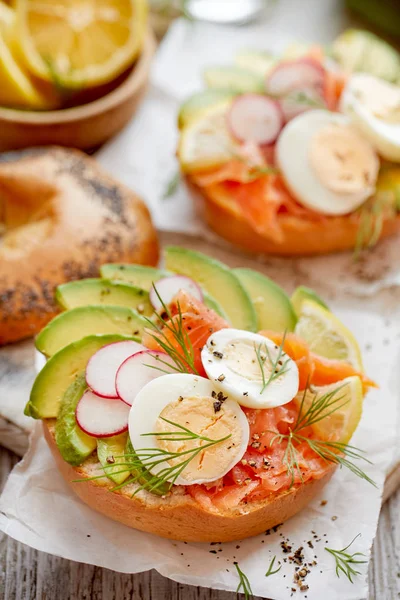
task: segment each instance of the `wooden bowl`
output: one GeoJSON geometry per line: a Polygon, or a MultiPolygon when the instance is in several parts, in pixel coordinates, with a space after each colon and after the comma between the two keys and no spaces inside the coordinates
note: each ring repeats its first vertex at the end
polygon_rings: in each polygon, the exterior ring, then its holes
{"type": "Polygon", "coordinates": [[[0,107],[0,151],[13,150],[34,146],[51,145],[58,145],[78,148],[83,150],[87,150],[98,147],[122,129],[132,116],[137,108],[146,90],[152,58],[155,50],[156,44],[153,33],[149,30],[146,36],[141,54],[133,68],[117,87],[103,96],[91,102],[70,108],[47,111],[26,111],[0,107]]]}

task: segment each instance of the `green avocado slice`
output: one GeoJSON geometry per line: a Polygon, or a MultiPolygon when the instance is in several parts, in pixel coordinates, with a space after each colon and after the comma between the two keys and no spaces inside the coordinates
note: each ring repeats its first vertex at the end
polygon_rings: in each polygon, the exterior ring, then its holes
{"type": "Polygon", "coordinates": [[[117,306],[106,306],[94,305],[74,308],[58,315],[39,333],[35,341],[35,345],[38,350],[48,357],[52,356],[61,349],[71,343],[89,335],[117,334],[141,337],[144,329],[147,325],[146,320],[135,311],[127,307],[117,306]]]}
{"type": "Polygon", "coordinates": [[[311,300],[326,309],[329,310],[329,309],[325,302],[320,298],[314,290],[305,286],[300,286],[295,289],[292,295],[291,300],[293,306],[296,313],[297,317],[299,317],[301,313],[301,309],[302,305],[305,300],[311,300]]]}
{"type": "Polygon", "coordinates": [[[75,414],[76,406],[87,388],[85,373],[80,373],[67,389],[61,401],[59,413],[55,427],[55,438],[56,444],[64,460],[73,466],[77,466],[81,464],[93,453],[96,448],[96,439],[88,435],[80,429],[76,421],[75,414]]]}
{"type": "Polygon", "coordinates": [[[297,320],[295,312],[289,298],[282,288],[266,276],[254,270],[245,268],[238,268],[233,270],[247,291],[254,305],[257,315],[258,325],[257,330],[267,329],[277,331],[293,331],[297,320]]]}
{"type": "Polygon", "coordinates": [[[69,282],[58,286],[55,296],[57,303],[65,310],[72,309],[77,307],[89,305],[112,305],[125,306],[136,310],[141,314],[148,316],[152,314],[153,310],[149,301],[149,296],[147,291],[138,287],[124,283],[118,283],[103,279],[92,278],[69,282]]]}
{"type": "Polygon", "coordinates": [[[167,247],[165,255],[166,267],[173,272],[190,277],[201,285],[217,302],[226,314],[233,327],[251,331],[255,331],[257,326],[257,317],[251,299],[236,274],[224,264],[199,252],[180,247],[167,247]]]}
{"type": "Polygon", "coordinates": [[[49,359],[34,381],[29,400],[25,409],[25,414],[36,419],[54,418],[58,416],[61,402],[66,391],[81,372],[85,370],[88,361],[94,353],[104,346],[118,341],[127,340],[139,341],[137,337],[114,334],[88,336],[61,349],[49,359]]]}
{"type": "Polygon", "coordinates": [[[128,467],[125,463],[128,462],[125,456],[125,450],[129,433],[122,433],[122,434],[106,438],[97,438],[97,452],[98,458],[102,466],[105,467],[105,472],[108,478],[112,480],[115,484],[120,485],[129,477],[130,473],[128,467]]]}
{"type": "Polygon", "coordinates": [[[172,274],[165,270],[141,265],[127,264],[117,264],[111,263],[103,265],[100,269],[101,276],[106,279],[115,282],[124,282],[136,286],[149,292],[152,288],[153,283],[163,277],[170,275],[172,274]]]}

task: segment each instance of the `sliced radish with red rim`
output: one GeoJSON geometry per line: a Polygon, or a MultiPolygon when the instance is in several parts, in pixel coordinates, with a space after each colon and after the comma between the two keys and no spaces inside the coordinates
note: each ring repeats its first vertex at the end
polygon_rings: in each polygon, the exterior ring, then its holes
{"type": "Polygon", "coordinates": [[[110,437],[122,433],[128,429],[128,420],[130,407],[119,399],[112,399],[99,396],[90,390],[84,393],[77,406],[75,414],[77,423],[82,430],[89,435],[95,437],[110,437]]]}
{"type": "Polygon", "coordinates": [[[167,373],[173,373],[176,369],[173,368],[175,364],[168,354],[161,352],[148,350],[135,354],[124,361],[118,370],[116,377],[116,388],[120,399],[130,406],[132,405],[138,392],[148,383],[152,380],[167,373]]]}
{"type": "Polygon", "coordinates": [[[150,292],[149,298],[154,310],[159,311],[163,309],[163,303],[168,306],[179,291],[184,290],[197,299],[203,302],[203,295],[200,287],[195,281],[188,277],[180,275],[173,275],[161,279],[156,282],[150,292]]]}
{"type": "Polygon", "coordinates": [[[284,124],[283,114],[278,102],[261,94],[252,94],[244,94],[235,99],[227,115],[228,125],[233,136],[241,142],[253,142],[262,146],[272,144],[278,136],[284,124]]]}
{"type": "Polygon", "coordinates": [[[317,61],[311,58],[303,58],[296,61],[284,62],[278,65],[268,76],[266,82],[266,89],[267,93],[280,98],[287,95],[294,90],[301,90],[312,89],[323,95],[325,76],[325,71],[322,65],[317,61]]]}
{"type": "Polygon", "coordinates": [[[144,346],[134,341],[128,340],[126,341],[116,342],[103,347],[90,358],[86,368],[86,380],[89,387],[99,396],[110,398],[118,398],[115,383],[116,374],[121,364],[129,357],[146,349],[144,346]]]}

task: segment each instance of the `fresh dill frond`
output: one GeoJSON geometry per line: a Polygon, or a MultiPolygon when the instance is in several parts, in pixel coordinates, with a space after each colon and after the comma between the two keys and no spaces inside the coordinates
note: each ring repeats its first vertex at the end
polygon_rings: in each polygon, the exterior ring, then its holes
{"type": "MultiPolygon", "coordinates": [[[[218,439],[212,439],[194,432],[183,426],[160,416],[160,419],[177,429],[174,431],[142,433],[143,437],[153,436],[159,441],[179,442],[193,440],[198,440],[206,443],[189,449],[180,451],[170,451],[155,447],[139,449],[115,458],[121,458],[127,462],[119,462],[118,466],[125,467],[117,473],[126,473],[137,472],[136,476],[130,478],[117,486],[113,487],[111,491],[116,491],[132,483],[138,482],[144,468],[149,473],[149,477],[133,492],[132,497],[142,490],[153,492],[167,485],[167,492],[171,489],[177,479],[192,460],[202,452],[229,439],[231,434],[218,439]],[[168,464],[155,475],[151,475],[152,470],[163,464],[168,464]],[[169,467],[169,461],[178,459],[177,464],[169,467]]],[[[101,475],[74,481],[78,482],[103,478],[115,464],[101,466],[104,471],[101,475]]]]}
{"type": "MultiPolygon", "coordinates": [[[[149,326],[148,333],[158,343],[161,348],[172,360],[175,366],[172,366],[173,370],[184,373],[191,372],[196,375],[200,375],[195,365],[194,352],[193,346],[187,331],[184,329],[184,321],[179,301],[177,304],[177,314],[172,316],[171,311],[162,299],[153,282],[153,288],[162,306],[162,314],[167,318],[163,319],[162,327],[147,317],[144,317],[149,326]],[[166,335],[165,330],[169,331],[172,336],[172,340],[166,335]],[[178,346],[179,350],[175,346],[173,342],[178,346]]],[[[165,373],[167,371],[161,367],[154,366],[150,367],[165,373]]],[[[162,364],[171,366],[159,357],[155,358],[162,364]]]]}
{"type": "Polygon", "coordinates": [[[172,197],[176,192],[179,186],[181,180],[179,168],[177,170],[171,177],[167,183],[162,197],[165,199],[172,197]]]}
{"type": "Polygon", "coordinates": [[[258,166],[250,167],[249,170],[247,181],[251,182],[265,175],[277,174],[279,171],[276,167],[270,166],[266,165],[268,166],[258,166]]]}
{"type": "Polygon", "coordinates": [[[364,455],[363,451],[346,443],[310,438],[300,434],[305,428],[310,427],[339,410],[346,405],[348,401],[343,401],[344,395],[336,396],[344,386],[343,385],[319,397],[316,393],[305,411],[304,406],[308,388],[305,389],[301,402],[297,419],[289,433],[283,434],[272,430],[268,432],[276,434],[271,438],[270,447],[276,442],[281,443],[287,443],[283,457],[283,462],[291,479],[291,487],[294,483],[296,472],[302,482],[302,472],[298,460],[298,454],[296,446],[305,442],[312,451],[326,462],[330,462],[349,469],[352,473],[376,487],[375,482],[353,461],[358,460],[373,464],[364,455]]]}
{"type": "Polygon", "coordinates": [[[274,556],[271,561],[268,569],[265,575],[265,577],[268,577],[275,574],[281,570],[282,566],[283,565],[279,565],[279,567],[274,570],[273,569],[276,558],[276,556],[274,556]]]}
{"type": "Polygon", "coordinates": [[[248,600],[253,597],[253,594],[250,583],[247,576],[245,574],[241,569],[238,563],[234,562],[235,567],[239,577],[239,583],[236,592],[240,592],[244,594],[246,600],[248,600]]]}
{"type": "Polygon", "coordinates": [[[312,97],[308,95],[302,91],[298,92],[293,92],[287,95],[287,99],[292,100],[293,102],[314,108],[326,109],[327,108],[322,98],[312,97]]]}
{"type": "Polygon", "coordinates": [[[361,534],[357,534],[347,546],[340,550],[336,550],[331,548],[325,547],[325,550],[331,554],[335,558],[336,566],[336,573],[337,577],[340,577],[340,571],[348,578],[351,583],[353,583],[353,577],[361,574],[352,565],[367,563],[367,560],[361,560],[357,557],[365,557],[365,553],[357,552],[350,554],[347,551],[348,549],[361,534]]]}
{"type": "Polygon", "coordinates": [[[278,349],[277,355],[275,359],[272,358],[266,343],[260,344],[257,346],[255,343],[254,348],[262,379],[262,385],[260,393],[261,395],[268,386],[272,382],[288,371],[288,365],[291,359],[288,357],[283,361],[283,357],[285,354],[283,349],[286,336],[286,332],[285,332],[281,343],[278,349]],[[266,377],[264,366],[268,358],[271,371],[269,377],[266,377]]]}

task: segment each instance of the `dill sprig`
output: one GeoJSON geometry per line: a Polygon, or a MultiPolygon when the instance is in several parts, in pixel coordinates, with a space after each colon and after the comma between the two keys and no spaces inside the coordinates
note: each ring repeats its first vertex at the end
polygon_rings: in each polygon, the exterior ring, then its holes
{"type": "Polygon", "coordinates": [[[274,556],[271,561],[268,569],[265,575],[265,577],[268,577],[280,571],[282,567],[282,565],[278,565],[280,566],[276,569],[274,571],[273,569],[276,558],[276,556],[274,556]]]}
{"type": "Polygon", "coordinates": [[[301,468],[299,464],[296,444],[307,443],[312,451],[326,462],[330,462],[349,469],[352,473],[376,487],[375,482],[352,460],[361,460],[373,464],[364,455],[364,451],[346,443],[309,438],[301,434],[302,430],[315,424],[339,410],[347,404],[347,400],[343,402],[344,394],[336,396],[346,385],[342,385],[335,389],[320,396],[316,393],[305,411],[304,406],[309,387],[305,389],[302,398],[297,419],[293,427],[287,435],[274,431],[269,432],[275,434],[270,441],[270,447],[276,441],[280,443],[286,442],[286,447],[283,458],[283,462],[291,479],[291,485],[294,484],[296,472],[303,481],[301,468]]]}
{"type": "MultiPolygon", "coordinates": [[[[131,453],[126,453],[119,458],[127,462],[118,462],[118,466],[125,467],[117,473],[125,473],[138,472],[137,476],[132,477],[117,486],[113,487],[111,491],[116,491],[132,483],[138,482],[141,477],[143,468],[150,472],[164,463],[168,464],[170,460],[182,459],[177,464],[160,469],[156,475],[152,475],[135,490],[132,497],[142,490],[154,492],[168,484],[167,491],[170,491],[177,479],[193,459],[205,450],[229,439],[231,434],[219,439],[212,439],[196,433],[181,425],[160,416],[160,419],[178,429],[174,431],[142,433],[143,437],[153,436],[159,441],[178,442],[183,441],[198,440],[206,443],[196,447],[176,452],[154,447],[138,449],[131,453]]],[[[100,475],[75,481],[84,481],[103,478],[114,465],[102,465],[104,473],[100,475]]]]}
{"type": "Polygon", "coordinates": [[[312,97],[308,95],[302,91],[298,92],[294,92],[287,94],[287,98],[299,104],[302,104],[311,108],[318,108],[325,109],[327,108],[322,98],[312,97]]]}
{"type": "MultiPolygon", "coordinates": [[[[144,317],[150,327],[156,330],[155,334],[150,330],[148,330],[149,335],[156,341],[164,352],[169,355],[173,362],[174,366],[164,361],[160,357],[156,357],[156,360],[178,372],[186,373],[191,372],[196,375],[199,375],[194,363],[194,351],[192,343],[188,334],[184,327],[184,320],[179,302],[177,302],[177,314],[173,317],[171,312],[161,297],[153,282],[153,288],[162,306],[162,313],[165,318],[162,323],[162,327],[147,317],[144,317]],[[165,330],[169,331],[172,335],[172,340],[165,334],[165,330]],[[175,342],[180,350],[175,347],[173,342],[175,342]]],[[[150,367],[166,373],[171,372],[155,366],[147,365],[150,367]]]]}
{"type": "Polygon", "coordinates": [[[283,349],[286,336],[286,332],[285,332],[281,343],[278,349],[277,355],[275,359],[272,358],[266,343],[260,344],[257,346],[255,343],[254,347],[258,364],[260,369],[262,380],[262,385],[260,393],[261,395],[268,386],[272,382],[288,371],[288,365],[291,359],[288,356],[286,360],[282,360],[285,354],[283,349]],[[267,358],[269,362],[271,371],[269,377],[266,377],[264,368],[267,358]]]}
{"type": "Polygon", "coordinates": [[[357,552],[350,554],[347,551],[348,549],[353,543],[361,534],[359,534],[353,538],[353,539],[347,546],[340,550],[335,550],[331,548],[325,547],[325,550],[331,554],[335,558],[336,564],[336,573],[337,577],[340,577],[340,571],[348,578],[351,583],[353,583],[353,577],[358,575],[361,573],[354,568],[353,567],[354,564],[363,564],[367,563],[367,560],[360,560],[356,557],[365,557],[365,553],[357,552]]]}
{"type": "Polygon", "coordinates": [[[162,197],[165,199],[172,197],[176,192],[179,186],[181,180],[179,168],[177,170],[171,177],[167,183],[162,197]]]}
{"type": "Polygon", "coordinates": [[[248,600],[253,597],[253,594],[250,583],[247,576],[245,574],[241,569],[238,563],[234,562],[235,567],[239,577],[239,583],[236,592],[240,592],[244,594],[246,600],[248,600]]]}

